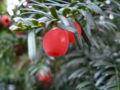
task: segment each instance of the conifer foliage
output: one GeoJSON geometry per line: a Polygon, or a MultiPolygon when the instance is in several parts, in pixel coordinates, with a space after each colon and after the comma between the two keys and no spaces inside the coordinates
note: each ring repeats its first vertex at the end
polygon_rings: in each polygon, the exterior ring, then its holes
{"type": "Polygon", "coordinates": [[[119,33],[119,22],[118,18],[120,17],[120,1],[118,0],[77,0],[28,0],[26,6],[21,5],[14,10],[15,12],[20,11],[19,15],[16,14],[12,17],[18,21],[13,21],[13,23],[10,27],[10,31],[19,33],[20,32],[25,33],[25,39],[27,43],[28,52],[29,60],[26,61],[30,63],[24,67],[24,76],[23,74],[24,79],[22,79],[24,83],[24,87],[28,90],[87,90],[120,90],[120,58],[120,54],[119,49],[120,51],[120,45],[119,40],[116,33],[119,33]]]}

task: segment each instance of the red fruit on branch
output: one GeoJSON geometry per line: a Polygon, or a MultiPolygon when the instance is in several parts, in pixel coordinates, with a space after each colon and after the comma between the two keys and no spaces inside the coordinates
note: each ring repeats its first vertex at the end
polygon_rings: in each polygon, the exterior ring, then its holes
{"type": "Polygon", "coordinates": [[[75,43],[76,41],[75,36],[73,32],[66,31],[67,35],[68,34],[70,44],[71,43],[75,43]]]}
{"type": "Polygon", "coordinates": [[[77,30],[79,35],[82,35],[82,26],[81,28],[80,23],[79,25],[77,21],[74,21],[74,25],[77,30]]]}
{"type": "Polygon", "coordinates": [[[47,32],[43,38],[43,48],[46,53],[51,56],[61,56],[65,54],[67,52],[69,44],[69,40],[68,35],[65,30],[64,30],[60,28],[57,27],[47,32]]]}
{"type": "Polygon", "coordinates": [[[43,82],[52,83],[53,82],[53,78],[52,77],[51,72],[47,72],[43,74],[42,73],[38,73],[38,77],[39,81],[43,82]]]}
{"type": "Polygon", "coordinates": [[[43,75],[40,73],[39,72],[38,77],[39,81],[43,82],[47,80],[47,78],[43,75]]]}
{"type": "Polygon", "coordinates": [[[8,26],[13,22],[10,20],[10,16],[6,14],[2,16],[1,18],[1,22],[4,26],[8,26]]]}

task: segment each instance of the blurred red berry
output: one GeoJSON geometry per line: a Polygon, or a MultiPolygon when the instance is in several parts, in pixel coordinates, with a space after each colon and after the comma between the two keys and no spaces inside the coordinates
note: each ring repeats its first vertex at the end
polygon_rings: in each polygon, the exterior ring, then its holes
{"type": "Polygon", "coordinates": [[[39,81],[43,82],[47,80],[47,78],[43,75],[40,73],[39,72],[38,77],[39,81]]]}
{"type": "Polygon", "coordinates": [[[66,31],[67,35],[68,34],[70,44],[71,43],[75,43],[76,41],[75,36],[73,32],[66,31]]]}
{"type": "Polygon", "coordinates": [[[69,44],[69,41],[68,34],[65,32],[66,31],[60,28],[57,27],[47,32],[43,38],[43,48],[46,53],[51,56],[62,56],[63,55],[67,52],[69,44]]]}
{"type": "Polygon", "coordinates": [[[79,35],[82,35],[82,29],[80,25],[80,23],[79,25],[77,21],[74,21],[74,25],[77,30],[79,35]]]}
{"type": "Polygon", "coordinates": [[[6,14],[2,16],[1,18],[1,22],[4,26],[8,26],[13,22],[10,20],[10,16],[6,14]]]}
{"type": "Polygon", "coordinates": [[[38,75],[38,77],[39,81],[43,82],[52,83],[53,81],[52,75],[51,72],[47,72],[43,74],[39,72],[38,75]]]}

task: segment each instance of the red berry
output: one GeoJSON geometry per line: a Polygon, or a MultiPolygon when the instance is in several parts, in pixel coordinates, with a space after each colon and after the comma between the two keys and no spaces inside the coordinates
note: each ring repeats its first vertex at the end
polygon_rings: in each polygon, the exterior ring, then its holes
{"type": "Polygon", "coordinates": [[[40,73],[38,73],[38,77],[39,81],[43,82],[52,83],[53,81],[52,75],[51,72],[45,72],[44,74],[40,73]]]}
{"type": "Polygon", "coordinates": [[[6,14],[2,16],[1,18],[1,22],[4,26],[8,26],[13,22],[10,20],[10,16],[6,14]]]}
{"type": "Polygon", "coordinates": [[[74,34],[74,33],[67,31],[66,32],[68,35],[70,44],[71,43],[75,43],[76,41],[74,34]]]}
{"type": "Polygon", "coordinates": [[[38,75],[38,79],[42,82],[46,81],[47,79],[45,76],[40,73],[38,75]]]}
{"type": "Polygon", "coordinates": [[[51,56],[62,56],[63,55],[67,52],[69,44],[69,41],[68,34],[65,32],[66,31],[60,28],[57,27],[47,32],[43,38],[43,48],[46,53],[51,56]]]}
{"type": "Polygon", "coordinates": [[[80,25],[80,23],[79,25],[77,21],[74,21],[74,25],[77,30],[79,35],[82,35],[82,29],[80,25]]]}

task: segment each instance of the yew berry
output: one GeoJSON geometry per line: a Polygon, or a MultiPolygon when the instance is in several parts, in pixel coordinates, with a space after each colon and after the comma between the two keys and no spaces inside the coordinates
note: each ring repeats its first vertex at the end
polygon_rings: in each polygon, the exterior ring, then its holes
{"type": "Polygon", "coordinates": [[[76,41],[74,33],[69,31],[66,31],[67,35],[68,34],[70,44],[71,43],[75,43],[76,41]]]}
{"type": "Polygon", "coordinates": [[[13,22],[10,20],[10,16],[6,14],[2,16],[1,18],[1,22],[4,26],[8,26],[13,22]]]}
{"type": "Polygon", "coordinates": [[[39,72],[38,77],[39,81],[43,82],[46,81],[47,78],[43,75],[40,73],[39,72]]]}
{"type": "Polygon", "coordinates": [[[52,83],[53,82],[53,78],[52,77],[51,72],[47,72],[43,74],[42,73],[38,73],[38,77],[39,81],[43,82],[52,83]]]}
{"type": "Polygon", "coordinates": [[[82,29],[80,25],[80,23],[79,25],[77,21],[74,21],[74,25],[77,30],[79,35],[82,35],[82,29]]]}
{"type": "Polygon", "coordinates": [[[64,30],[60,28],[57,27],[47,32],[43,38],[43,48],[46,53],[51,56],[61,56],[65,54],[67,52],[69,44],[69,40],[68,35],[65,30],[64,30]]]}

